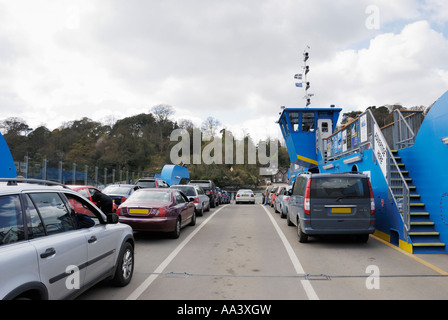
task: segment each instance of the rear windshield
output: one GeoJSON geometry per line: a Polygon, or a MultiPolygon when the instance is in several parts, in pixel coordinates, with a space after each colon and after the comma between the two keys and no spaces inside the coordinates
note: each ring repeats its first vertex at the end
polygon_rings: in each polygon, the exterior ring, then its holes
{"type": "Polygon", "coordinates": [[[131,201],[148,201],[167,202],[171,202],[171,193],[169,192],[152,191],[138,190],[131,195],[128,200],[131,201]]]}
{"type": "Polygon", "coordinates": [[[210,188],[210,183],[208,182],[194,181],[196,182],[189,182],[192,184],[197,185],[204,188],[210,188]]]}
{"type": "Polygon", "coordinates": [[[182,191],[185,195],[190,196],[196,196],[196,194],[194,188],[195,187],[180,186],[176,186],[172,188],[182,191]]]}
{"type": "Polygon", "coordinates": [[[115,186],[107,186],[103,191],[103,193],[110,195],[121,195],[126,196],[128,195],[130,190],[133,187],[115,186]]]}
{"type": "Polygon", "coordinates": [[[138,186],[145,188],[155,188],[155,181],[138,181],[137,183],[137,187],[138,186]]]}
{"type": "Polygon", "coordinates": [[[327,177],[323,178],[311,178],[311,197],[320,198],[359,198],[370,197],[370,194],[367,179],[363,178],[351,177],[327,177]]]}

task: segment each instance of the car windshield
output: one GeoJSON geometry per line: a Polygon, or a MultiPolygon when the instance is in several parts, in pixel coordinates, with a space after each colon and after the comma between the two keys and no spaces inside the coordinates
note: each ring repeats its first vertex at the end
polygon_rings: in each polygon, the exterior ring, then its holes
{"type": "Polygon", "coordinates": [[[239,190],[238,193],[253,193],[253,191],[251,190],[242,189],[244,190],[239,190]]]}
{"type": "Polygon", "coordinates": [[[116,195],[120,195],[127,196],[129,192],[132,187],[118,186],[107,186],[103,191],[103,193],[110,195],[111,194],[116,195]]]}
{"type": "Polygon", "coordinates": [[[196,193],[194,187],[188,186],[175,186],[172,188],[182,191],[185,195],[190,196],[196,196],[196,193]]]}
{"type": "Polygon", "coordinates": [[[141,187],[144,188],[154,188],[155,186],[155,182],[154,180],[152,181],[138,181],[136,185],[141,187]]]}
{"type": "Polygon", "coordinates": [[[191,184],[197,185],[201,187],[210,188],[210,183],[208,182],[192,182],[191,184]]]}
{"type": "Polygon", "coordinates": [[[139,190],[135,192],[129,197],[128,201],[149,201],[166,202],[170,202],[171,200],[171,192],[151,191],[139,190]]]}
{"type": "Polygon", "coordinates": [[[324,177],[320,178],[311,178],[311,197],[322,198],[356,198],[369,197],[369,189],[367,179],[362,178],[350,177],[324,177]]]}

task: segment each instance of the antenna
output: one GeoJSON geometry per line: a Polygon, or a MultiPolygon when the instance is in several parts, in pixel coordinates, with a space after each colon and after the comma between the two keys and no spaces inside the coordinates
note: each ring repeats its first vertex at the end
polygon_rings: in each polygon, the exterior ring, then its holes
{"type": "Polygon", "coordinates": [[[310,47],[306,45],[306,47],[303,54],[303,58],[304,66],[302,67],[303,71],[303,73],[299,74],[295,74],[294,78],[297,80],[303,80],[303,81],[295,83],[296,87],[303,87],[305,90],[305,94],[304,99],[306,99],[306,107],[308,107],[311,103],[311,97],[315,95],[313,94],[309,94],[308,91],[310,88],[310,83],[307,79],[307,76],[310,71],[310,68],[307,62],[310,57],[309,52],[310,47]]]}

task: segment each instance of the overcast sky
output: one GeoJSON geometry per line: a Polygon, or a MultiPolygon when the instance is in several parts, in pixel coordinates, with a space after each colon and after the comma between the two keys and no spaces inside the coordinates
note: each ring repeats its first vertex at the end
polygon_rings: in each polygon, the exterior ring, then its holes
{"type": "Polygon", "coordinates": [[[43,124],[52,130],[66,122],[88,117],[92,120],[106,122],[149,111],[154,105],[165,104],[173,106],[176,112],[172,119],[190,119],[198,126],[210,115],[236,134],[244,132],[263,140],[267,135],[276,136],[279,131],[275,123],[281,106],[305,107],[304,90],[295,86],[294,74],[301,72],[303,50],[310,46],[310,74],[312,107],[328,107],[333,103],[344,111],[364,110],[369,106],[399,103],[408,107],[431,104],[448,89],[448,0],[159,0],[0,0],[0,121],[10,117],[20,117],[33,129],[43,124]]]}

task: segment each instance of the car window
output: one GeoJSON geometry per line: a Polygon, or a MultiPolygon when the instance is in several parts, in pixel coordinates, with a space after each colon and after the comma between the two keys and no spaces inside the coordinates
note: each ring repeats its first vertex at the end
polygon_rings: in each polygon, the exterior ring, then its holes
{"type": "Polygon", "coordinates": [[[154,188],[155,186],[155,181],[153,180],[151,181],[138,181],[136,185],[141,187],[144,188],[154,188]]]}
{"type": "Polygon", "coordinates": [[[182,203],[186,202],[184,198],[180,192],[176,191],[175,194],[175,198],[177,203],[182,203]]]}
{"type": "Polygon", "coordinates": [[[71,206],[75,213],[87,215],[94,220],[95,224],[99,224],[101,222],[100,221],[96,214],[96,210],[93,208],[91,204],[76,196],[69,193],[64,194],[67,198],[71,206]]]}
{"type": "Polygon", "coordinates": [[[204,195],[205,194],[203,189],[200,187],[196,189],[199,195],[204,195]]]}
{"type": "Polygon", "coordinates": [[[293,194],[295,195],[304,196],[305,190],[305,184],[307,181],[305,177],[299,176],[296,180],[294,184],[293,190],[293,194]]]}
{"type": "Polygon", "coordinates": [[[19,197],[16,195],[10,195],[6,196],[0,196],[0,245],[3,245],[16,242],[24,239],[24,230],[23,226],[22,213],[19,197]]]}
{"type": "Polygon", "coordinates": [[[89,199],[90,199],[88,190],[85,188],[78,190],[77,192],[84,196],[85,197],[89,199]]]}
{"type": "Polygon", "coordinates": [[[30,196],[35,206],[36,207],[43,222],[44,227],[48,235],[72,230],[76,229],[76,224],[68,209],[65,205],[58,193],[52,192],[47,193],[31,193],[30,196]]]}
{"type": "Polygon", "coordinates": [[[37,238],[43,236],[45,236],[45,229],[43,225],[43,223],[32,201],[29,196],[30,195],[26,195],[25,198],[25,205],[26,209],[29,213],[30,219],[30,221],[28,229],[29,234],[29,238],[37,238]]]}
{"type": "Polygon", "coordinates": [[[186,194],[188,196],[196,196],[195,190],[194,187],[188,186],[177,186],[173,188],[180,190],[186,194]]]}
{"type": "Polygon", "coordinates": [[[367,182],[367,179],[347,177],[338,177],[330,178],[327,177],[323,178],[313,178],[311,182],[311,197],[324,198],[357,198],[368,197],[370,196],[369,189],[367,182]]]}

